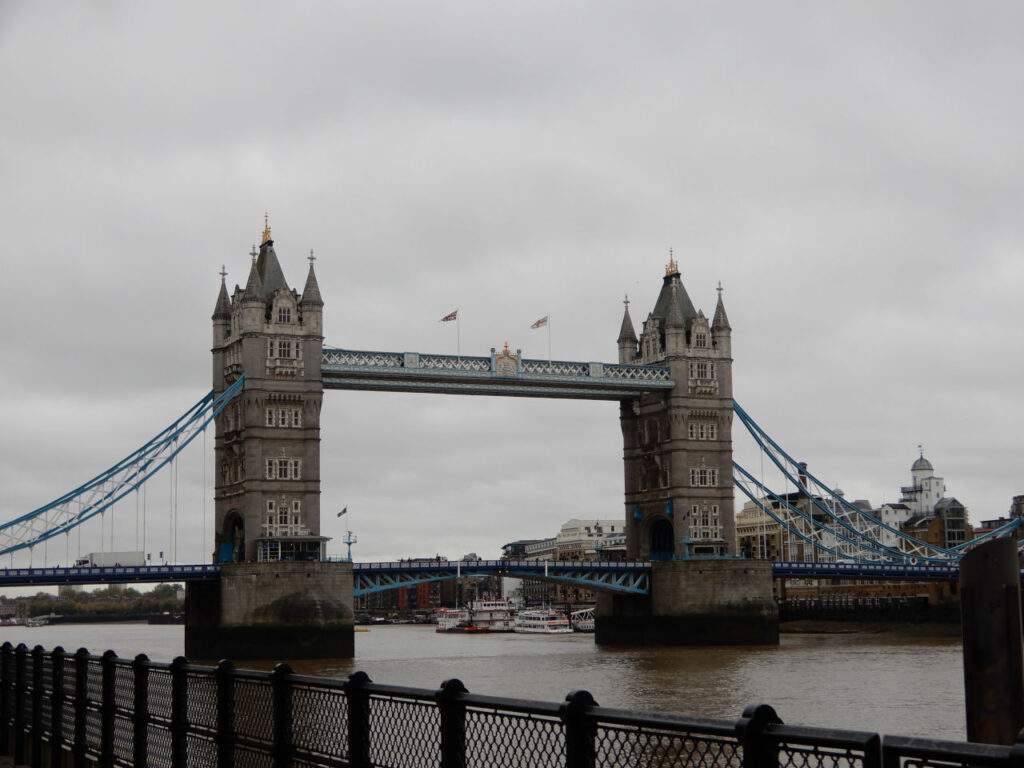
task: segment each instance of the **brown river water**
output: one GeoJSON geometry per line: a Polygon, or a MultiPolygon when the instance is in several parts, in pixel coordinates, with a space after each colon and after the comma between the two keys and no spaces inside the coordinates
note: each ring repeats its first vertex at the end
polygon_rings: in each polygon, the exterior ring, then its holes
{"type": "MultiPolygon", "coordinates": [[[[784,634],[778,647],[730,648],[606,648],[595,646],[592,635],[545,636],[514,634],[466,635],[436,633],[431,625],[388,625],[357,632],[355,659],[292,662],[297,673],[344,678],[357,669],[364,671],[376,682],[435,689],[448,678],[459,678],[472,693],[560,702],[570,690],[588,689],[601,706],[734,719],[751,703],[771,703],[784,721],[789,723],[961,740],[965,738],[961,644],[958,638],[909,636],[891,632],[847,634],[784,634]]],[[[111,648],[124,658],[145,652],[152,660],[167,661],[183,652],[183,627],[139,624],[76,624],[35,627],[7,627],[1,640],[51,648],[60,645],[70,652],[82,646],[97,654],[111,648]]],[[[267,664],[239,664],[266,669],[267,664]]]]}

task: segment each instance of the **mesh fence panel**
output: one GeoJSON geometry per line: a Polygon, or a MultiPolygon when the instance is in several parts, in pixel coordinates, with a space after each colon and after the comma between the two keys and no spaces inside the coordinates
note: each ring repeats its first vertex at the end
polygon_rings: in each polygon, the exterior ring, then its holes
{"type": "Polygon", "coordinates": [[[216,680],[212,674],[191,672],[187,674],[187,717],[190,724],[215,730],[217,726],[217,687],[216,680]]]}
{"type": "Polygon", "coordinates": [[[187,739],[187,762],[188,766],[215,766],[217,763],[217,747],[214,741],[207,737],[194,734],[190,734],[187,739]]]}
{"type": "Polygon", "coordinates": [[[686,766],[690,768],[742,768],[742,746],[734,740],[708,735],[673,731],[655,728],[603,725],[598,727],[596,742],[597,762],[598,766],[686,766]]]}
{"type": "Polygon", "coordinates": [[[236,747],[234,755],[234,766],[237,768],[273,768],[274,764],[273,759],[269,753],[240,748],[236,747]]]}
{"type": "Polygon", "coordinates": [[[131,666],[124,664],[117,664],[114,668],[114,702],[117,709],[125,711],[132,711],[134,707],[135,686],[134,677],[134,671],[131,666]]]}
{"type": "Polygon", "coordinates": [[[127,764],[131,764],[134,753],[134,726],[130,717],[119,713],[114,716],[113,743],[114,758],[127,764]]]}
{"type": "Polygon", "coordinates": [[[309,686],[297,685],[292,690],[292,715],[293,743],[298,749],[320,755],[340,756],[347,757],[347,738],[348,706],[347,699],[342,690],[309,686]]]}
{"type": "Polygon", "coordinates": [[[864,753],[853,749],[833,748],[811,745],[796,745],[781,743],[779,747],[778,768],[860,768],[864,762],[864,753]]]}
{"type": "Polygon", "coordinates": [[[565,762],[565,742],[563,725],[560,719],[545,716],[488,710],[470,710],[466,714],[466,763],[468,767],[486,766],[498,768],[543,767],[560,768],[565,762]]]}
{"type": "Polygon", "coordinates": [[[150,717],[169,722],[172,709],[172,678],[169,670],[165,668],[154,668],[149,670],[148,687],[148,705],[150,717]]]}
{"type": "Polygon", "coordinates": [[[417,768],[421,766],[438,765],[440,761],[440,719],[438,709],[431,703],[387,697],[371,696],[369,705],[370,713],[370,759],[373,764],[393,768],[417,768]]]}
{"type": "Polygon", "coordinates": [[[268,743],[273,741],[273,707],[272,690],[269,680],[256,680],[241,678],[234,681],[235,711],[235,730],[240,736],[268,743]]]}
{"type": "Polygon", "coordinates": [[[149,766],[170,766],[172,754],[170,730],[163,726],[150,723],[147,730],[147,754],[149,766]]]}

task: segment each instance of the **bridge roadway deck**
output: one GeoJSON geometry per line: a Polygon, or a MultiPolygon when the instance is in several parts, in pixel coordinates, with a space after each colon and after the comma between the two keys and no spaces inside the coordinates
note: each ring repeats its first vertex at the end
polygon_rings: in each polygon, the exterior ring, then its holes
{"type": "MultiPolygon", "coordinates": [[[[577,583],[594,589],[622,593],[645,594],[649,588],[650,562],[580,561],[511,561],[505,560],[443,561],[403,561],[353,564],[356,595],[419,583],[453,578],[495,574],[518,578],[543,579],[577,583]]],[[[220,566],[216,564],[192,564],[188,565],[18,568],[0,569],[0,586],[52,586],[65,584],[156,583],[210,581],[219,579],[220,566]]],[[[824,578],[915,581],[930,580],[956,581],[960,570],[953,564],[830,563],[772,562],[773,575],[777,578],[824,578]]]]}
{"type": "Polygon", "coordinates": [[[668,367],[523,359],[517,356],[491,354],[488,358],[431,354],[360,351],[328,348],[323,350],[321,366],[324,388],[335,389],[421,392],[448,394],[485,395],[612,400],[634,399],[649,391],[674,389],[675,384],[668,367]]]}

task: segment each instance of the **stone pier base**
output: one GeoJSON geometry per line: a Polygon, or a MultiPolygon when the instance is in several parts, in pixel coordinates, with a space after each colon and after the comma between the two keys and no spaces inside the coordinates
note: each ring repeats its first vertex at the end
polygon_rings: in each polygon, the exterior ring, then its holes
{"type": "Polygon", "coordinates": [[[186,592],[185,656],[191,660],[290,660],[353,657],[354,651],[353,576],[351,562],[288,562],[284,563],[240,563],[223,565],[219,582],[187,584],[186,592]]]}
{"type": "Polygon", "coordinates": [[[737,645],[777,645],[779,638],[778,608],[772,594],[771,562],[739,559],[708,559],[659,562],[652,563],[651,594],[647,597],[632,597],[620,595],[599,595],[595,613],[595,642],[600,645],[692,646],[737,645]]]}

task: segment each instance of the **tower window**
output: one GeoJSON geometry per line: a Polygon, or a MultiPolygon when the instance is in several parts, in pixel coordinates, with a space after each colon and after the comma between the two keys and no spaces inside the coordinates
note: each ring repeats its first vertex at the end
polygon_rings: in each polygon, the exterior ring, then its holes
{"type": "Polygon", "coordinates": [[[296,480],[301,479],[301,459],[271,458],[267,458],[265,466],[265,478],[269,480],[296,480]]]}
{"type": "Polygon", "coordinates": [[[690,485],[700,487],[714,487],[718,485],[718,469],[701,467],[700,468],[690,468],[690,485]]]}
{"type": "Polygon", "coordinates": [[[287,306],[280,306],[278,309],[278,315],[277,319],[279,323],[291,323],[291,308],[287,306]]]}
{"type": "Polygon", "coordinates": [[[706,348],[708,339],[707,334],[703,332],[698,332],[695,336],[695,341],[694,346],[698,348],[706,348]]]}
{"type": "Polygon", "coordinates": [[[688,426],[688,438],[694,440],[717,440],[717,424],[710,422],[690,422],[688,426]]]}

